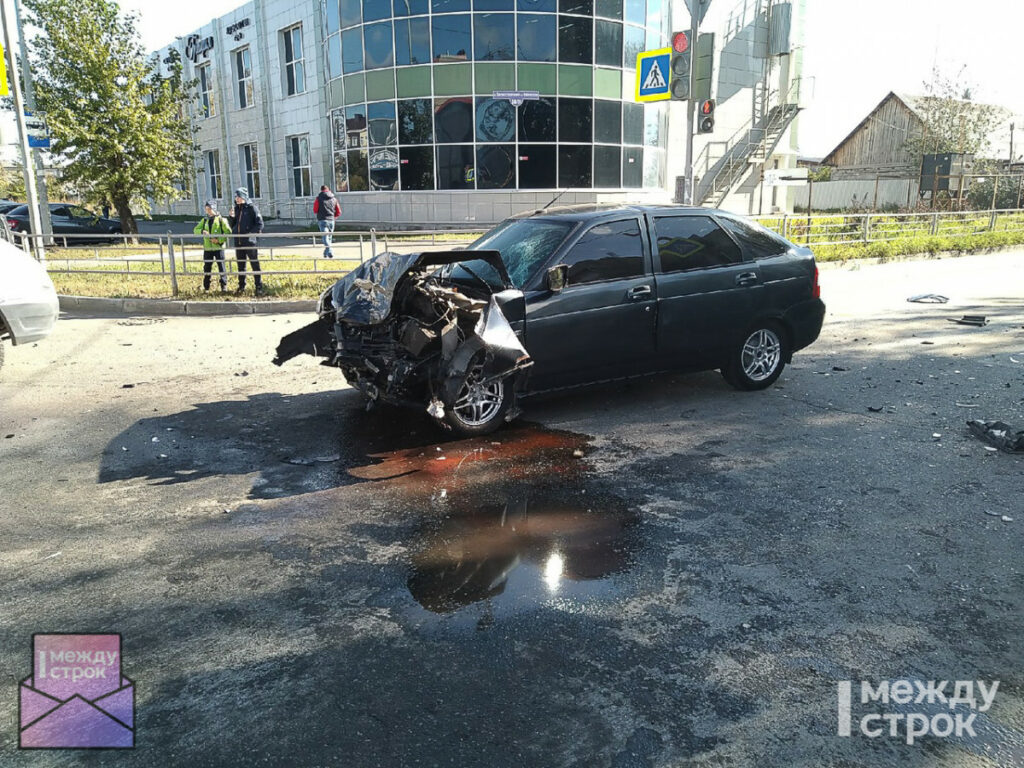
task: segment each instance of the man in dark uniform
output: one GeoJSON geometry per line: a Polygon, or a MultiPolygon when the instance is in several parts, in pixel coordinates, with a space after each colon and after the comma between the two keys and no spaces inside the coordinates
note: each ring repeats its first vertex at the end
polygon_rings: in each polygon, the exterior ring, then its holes
{"type": "Polygon", "coordinates": [[[255,295],[260,297],[264,292],[256,241],[247,235],[263,233],[264,223],[258,207],[251,201],[247,188],[237,188],[235,193],[233,214],[229,218],[234,239],[239,281],[238,293],[244,292],[246,285],[246,263],[247,260],[254,275],[255,295]]]}

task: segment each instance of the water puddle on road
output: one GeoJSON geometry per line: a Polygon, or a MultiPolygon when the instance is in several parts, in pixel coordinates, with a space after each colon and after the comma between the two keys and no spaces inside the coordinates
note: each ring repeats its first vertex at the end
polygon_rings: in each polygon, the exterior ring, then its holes
{"type": "MultiPolygon", "coordinates": [[[[515,424],[486,437],[371,452],[344,470],[354,482],[378,482],[398,507],[397,512],[418,518],[413,539],[407,543],[408,591],[421,607],[435,614],[451,614],[475,603],[482,603],[491,616],[553,602],[570,607],[611,594],[615,588],[613,576],[627,572],[635,546],[637,514],[594,473],[587,456],[592,450],[587,436],[528,424],[515,424]]],[[[392,438],[380,437],[380,446],[392,442],[392,438]]],[[[423,435],[437,437],[436,431],[426,430],[423,435]]]]}

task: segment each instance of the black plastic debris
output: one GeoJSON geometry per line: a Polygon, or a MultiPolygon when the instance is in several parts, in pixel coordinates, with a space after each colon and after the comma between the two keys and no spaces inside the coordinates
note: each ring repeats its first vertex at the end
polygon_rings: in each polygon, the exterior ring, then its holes
{"type": "Polygon", "coordinates": [[[972,434],[990,445],[1008,453],[1024,453],[1024,430],[1015,430],[1009,425],[1000,421],[967,420],[967,424],[972,434]]]}
{"type": "Polygon", "coordinates": [[[958,319],[948,318],[949,322],[951,322],[962,325],[966,325],[978,327],[983,327],[988,324],[988,322],[985,316],[973,315],[965,315],[958,319]]]}
{"type": "Polygon", "coordinates": [[[944,304],[948,302],[950,298],[939,294],[928,293],[924,294],[920,294],[909,297],[906,301],[913,303],[927,303],[944,304]]]}

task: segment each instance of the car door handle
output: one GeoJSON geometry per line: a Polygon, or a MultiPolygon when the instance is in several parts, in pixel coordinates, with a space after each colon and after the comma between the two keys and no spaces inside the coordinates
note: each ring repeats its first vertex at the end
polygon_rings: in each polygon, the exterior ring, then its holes
{"type": "Polygon", "coordinates": [[[755,284],[758,282],[758,275],[754,272],[746,272],[738,275],[735,281],[738,286],[745,286],[755,284]]]}
{"type": "Polygon", "coordinates": [[[651,286],[638,286],[633,288],[628,291],[627,296],[629,300],[634,301],[651,297],[652,293],[651,286]]]}

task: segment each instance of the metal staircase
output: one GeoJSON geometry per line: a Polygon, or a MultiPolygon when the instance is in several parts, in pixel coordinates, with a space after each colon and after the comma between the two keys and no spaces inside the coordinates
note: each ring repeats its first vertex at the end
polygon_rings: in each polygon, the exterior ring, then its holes
{"type": "MultiPolygon", "coordinates": [[[[797,103],[786,103],[771,107],[764,116],[755,123],[751,121],[745,125],[727,142],[712,142],[707,145],[702,155],[706,170],[697,183],[695,198],[696,204],[703,205],[712,202],[714,207],[720,206],[733,188],[740,182],[752,165],[764,163],[773,153],[782,137],[798,113],[800,108],[797,103]],[[715,159],[711,158],[712,147],[723,145],[724,149],[721,156],[715,159]]],[[[699,158],[694,168],[699,168],[702,162],[699,158]]]]}

